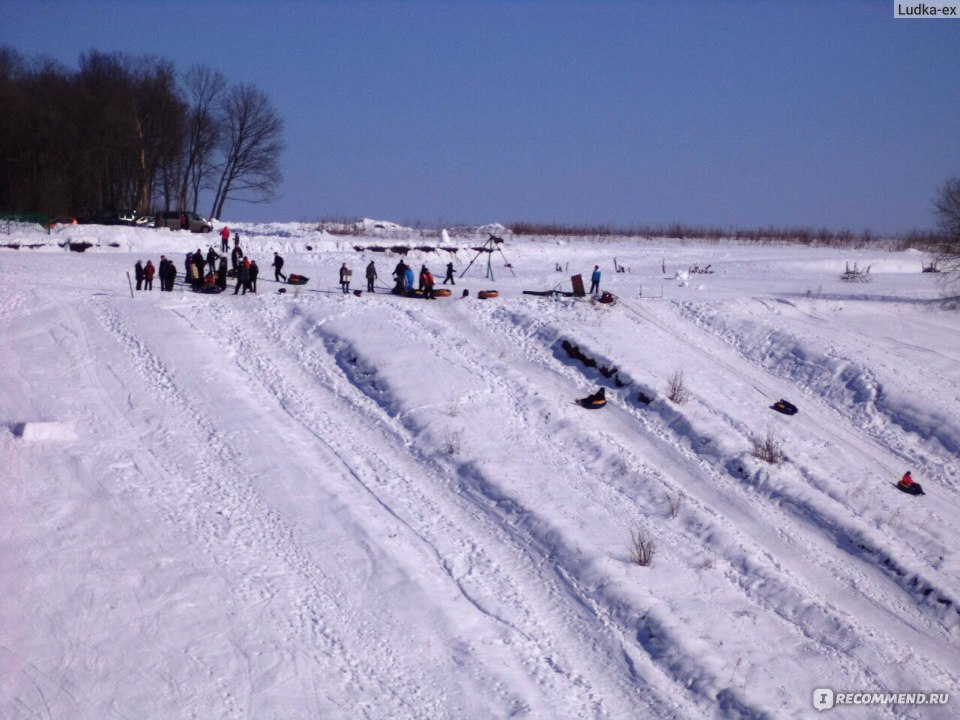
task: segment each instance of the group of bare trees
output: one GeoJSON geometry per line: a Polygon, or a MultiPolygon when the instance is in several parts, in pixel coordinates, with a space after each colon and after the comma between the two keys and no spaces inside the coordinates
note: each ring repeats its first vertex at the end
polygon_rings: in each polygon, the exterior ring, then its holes
{"type": "Polygon", "coordinates": [[[265,93],[250,85],[230,85],[222,74],[205,67],[193,67],[180,77],[170,62],[155,58],[93,52],[81,56],[76,71],[49,60],[25,61],[15,50],[0,46],[0,210],[82,216],[105,210],[135,210],[143,214],[164,210],[188,210],[201,213],[200,200],[212,197],[209,216],[219,217],[227,200],[258,202],[272,200],[281,181],[279,157],[283,149],[283,123],[265,93]]]}

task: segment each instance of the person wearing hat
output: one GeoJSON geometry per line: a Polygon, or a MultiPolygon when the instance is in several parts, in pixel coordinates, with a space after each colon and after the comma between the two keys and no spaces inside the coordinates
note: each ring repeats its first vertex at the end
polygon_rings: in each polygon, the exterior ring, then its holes
{"type": "Polygon", "coordinates": [[[901,486],[906,489],[910,488],[914,483],[912,478],[911,471],[908,470],[903,476],[900,482],[901,486]]]}
{"type": "Polygon", "coordinates": [[[285,274],[282,273],[282,268],[284,264],[284,260],[277,251],[274,252],[273,266],[275,271],[275,281],[280,282],[282,277],[284,282],[286,282],[287,278],[285,274]]]}
{"type": "Polygon", "coordinates": [[[599,265],[595,265],[594,271],[591,276],[591,284],[590,293],[593,295],[597,295],[599,292],[599,287],[601,276],[601,272],[599,268],[599,265]]]}

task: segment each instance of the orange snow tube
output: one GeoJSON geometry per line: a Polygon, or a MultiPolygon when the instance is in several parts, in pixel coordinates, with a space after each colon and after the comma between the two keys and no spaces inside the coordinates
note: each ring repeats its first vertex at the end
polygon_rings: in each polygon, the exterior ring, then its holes
{"type": "Polygon", "coordinates": [[[478,298],[483,299],[494,298],[498,297],[498,292],[495,290],[486,290],[478,292],[478,298]]]}

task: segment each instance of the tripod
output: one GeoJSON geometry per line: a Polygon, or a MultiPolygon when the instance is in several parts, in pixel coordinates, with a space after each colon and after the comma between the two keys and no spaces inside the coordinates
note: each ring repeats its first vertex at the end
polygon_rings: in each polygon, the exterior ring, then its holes
{"type": "Polygon", "coordinates": [[[492,266],[492,255],[494,251],[498,251],[503,258],[505,263],[505,267],[509,268],[515,278],[515,274],[512,266],[508,261],[499,246],[503,243],[503,239],[489,233],[489,237],[482,247],[476,248],[478,251],[476,256],[469,263],[460,276],[462,278],[481,254],[487,253],[487,264],[486,277],[494,281],[492,266]]]}

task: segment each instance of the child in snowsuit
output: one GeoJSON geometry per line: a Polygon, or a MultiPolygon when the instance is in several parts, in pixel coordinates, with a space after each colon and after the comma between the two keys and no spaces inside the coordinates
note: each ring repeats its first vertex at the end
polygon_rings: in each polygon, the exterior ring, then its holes
{"type": "Polygon", "coordinates": [[[601,276],[601,272],[599,268],[599,265],[595,265],[594,271],[591,276],[591,284],[590,293],[594,295],[599,294],[599,287],[601,276]]]}

